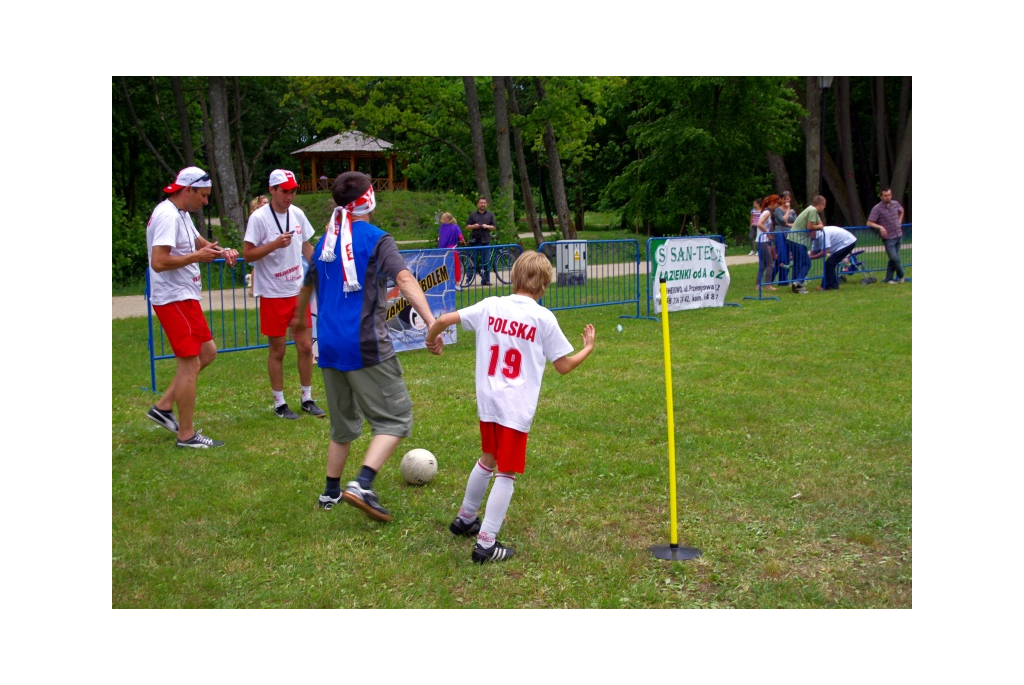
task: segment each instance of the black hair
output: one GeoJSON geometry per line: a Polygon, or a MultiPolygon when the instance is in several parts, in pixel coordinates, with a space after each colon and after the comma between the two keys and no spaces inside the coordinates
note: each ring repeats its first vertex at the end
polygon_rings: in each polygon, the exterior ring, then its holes
{"type": "Polygon", "coordinates": [[[341,173],[335,180],[332,187],[332,194],[335,202],[339,206],[343,207],[364,194],[371,185],[372,181],[371,177],[362,172],[354,171],[341,173]]]}

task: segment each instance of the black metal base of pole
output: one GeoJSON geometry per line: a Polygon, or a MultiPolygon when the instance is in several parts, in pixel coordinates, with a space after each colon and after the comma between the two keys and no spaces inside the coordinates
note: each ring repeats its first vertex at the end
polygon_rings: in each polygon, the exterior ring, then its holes
{"type": "Polygon", "coordinates": [[[658,545],[647,548],[656,558],[664,560],[678,560],[682,561],[691,560],[699,557],[703,554],[700,549],[692,547],[673,545],[658,545]]]}

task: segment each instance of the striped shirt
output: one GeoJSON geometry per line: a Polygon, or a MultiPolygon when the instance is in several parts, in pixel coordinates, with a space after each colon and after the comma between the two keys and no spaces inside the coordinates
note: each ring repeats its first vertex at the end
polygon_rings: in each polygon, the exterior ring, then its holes
{"type": "Polygon", "coordinates": [[[881,202],[875,205],[871,210],[868,220],[884,227],[887,233],[886,239],[892,239],[902,237],[902,229],[900,225],[900,215],[903,211],[902,207],[897,201],[893,200],[888,203],[881,202]]]}

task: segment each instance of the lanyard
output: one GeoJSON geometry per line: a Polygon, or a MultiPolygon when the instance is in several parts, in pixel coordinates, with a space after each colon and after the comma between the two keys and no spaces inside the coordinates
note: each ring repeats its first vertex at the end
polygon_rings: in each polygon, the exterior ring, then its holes
{"type": "MultiPolygon", "coordinates": [[[[281,227],[276,215],[276,211],[273,210],[273,207],[271,207],[271,213],[280,234],[284,234],[285,232],[281,227]]],[[[290,208],[286,212],[286,228],[290,226],[290,208]]]]}

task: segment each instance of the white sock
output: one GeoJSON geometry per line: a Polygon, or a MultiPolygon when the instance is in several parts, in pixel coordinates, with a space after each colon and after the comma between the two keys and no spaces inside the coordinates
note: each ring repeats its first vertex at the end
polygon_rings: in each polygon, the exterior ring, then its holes
{"type": "Polygon", "coordinates": [[[472,522],[476,517],[488,485],[494,471],[484,466],[478,461],[474,467],[468,479],[464,499],[458,515],[461,520],[466,523],[472,522]]]}
{"type": "Polygon", "coordinates": [[[280,406],[286,404],[283,391],[272,391],[274,400],[274,404],[275,408],[280,406]]]}
{"type": "Polygon", "coordinates": [[[311,392],[311,386],[301,386],[302,398],[302,402],[310,401],[313,399],[311,392]]]}
{"type": "Polygon", "coordinates": [[[507,511],[514,489],[515,478],[510,474],[502,474],[498,473],[488,497],[485,515],[476,543],[487,550],[494,545],[507,511]]]}

